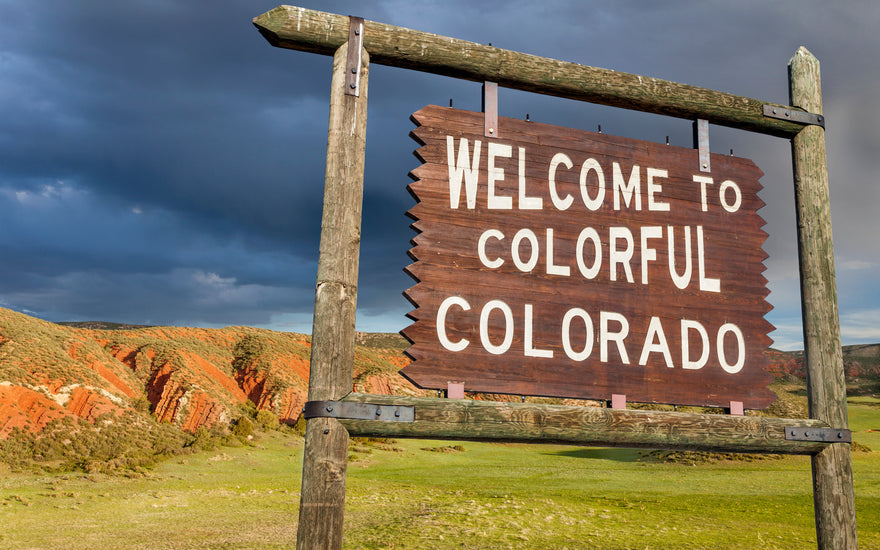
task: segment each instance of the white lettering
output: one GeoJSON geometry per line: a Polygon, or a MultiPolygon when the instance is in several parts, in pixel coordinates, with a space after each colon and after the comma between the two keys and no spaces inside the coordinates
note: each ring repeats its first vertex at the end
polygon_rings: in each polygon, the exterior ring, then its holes
{"type": "Polygon", "coordinates": [[[691,248],[691,237],[690,226],[684,226],[685,246],[685,269],[682,275],[678,275],[675,264],[674,226],[667,226],[668,236],[668,260],[670,276],[677,288],[684,289],[688,286],[692,273],[691,248]]]}
{"type": "Polygon", "coordinates": [[[482,309],[480,317],[480,338],[483,346],[490,354],[499,355],[505,353],[510,349],[514,337],[513,314],[511,308],[504,302],[500,300],[490,300],[482,309]],[[489,338],[489,318],[493,310],[499,309],[504,317],[504,337],[501,345],[494,345],[489,338]]]}
{"type": "Polygon", "coordinates": [[[706,277],[705,270],[704,237],[702,226],[697,226],[698,268],[699,266],[699,286],[701,291],[716,292],[720,292],[720,279],[706,277]]]}
{"type": "Polygon", "coordinates": [[[639,361],[639,365],[645,366],[651,352],[662,352],[667,368],[674,368],[666,338],[659,318],[655,316],[651,318],[647,332],[639,361]]]}
{"type": "Polygon", "coordinates": [[[600,165],[594,158],[588,158],[581,167],[580,176],[580,187],[582,199],[585,205],[589,210],[594,211],[600,208],[604,201],[606,191],[604,174],[600,165]],[[586,183],[588,175],[590,171],[595,171],[597,179],[597,190],[595,199],[590,198],[588,192],[586,183]]]}
{"type": "Polygon", "coordinates": [[[706,330],[700,322],[691,320],[681,320],[682,369],[696,370],[701,368],[707,363],[709,356],[709,338],[706,330]],[[690,360],[690,350],[689,333],[691,329],[696,330],[700,335],[702,344],[700,357],[696,361],[690,360]]]}
{"type": "Polygon", "coordinates": [[[489,260],[485,252],[486,241],[487,242],[489,238],[495,238],[499,240],[503,240],[504,236],[502,232],[496,229],[490,229],[481,234],[479,239],[477,248],[479,259],[484,266],[494,270],[504,264],[504,260],[500,258],[496,258],[495,260],[489,260]]]}
{"type": "Polygon", "coordinates": [[[742,200],[741,192],[739,186],[734,182],[730,180],[726,180],[719,186],[719,197],[722,207],[728,212],[733,213],[739,210],[742,200]],[[728,189],[732,189],[734,193],[734,203],[727,203],[726,192],[728,189]]]}
{"type": "Polygon", "coordinates": [[[490,209],[512,209],[513,197],[496,195],[495,187],[495,183],[504,180],[504,169],[495,165],[496,157],[510,158],[512,155],[512,146],[490,141],[488,145],[488,192],[487,207],[490,209]]]}
{"type": "Polygon", "coordinates": [[[449,174],[450,202],[450,208],[455,209],[459,208],[462,183],[463,178],[465,181],[467,208],[474,209],[476,204],[477,185],[478,181],[481,140],[475,140],[474,147],[474,155],[470,167],[468,163],[470,159],[468,141],[465,137],[459,140],[459,152],[456,165],[454,150],[454,140],[453,136],[447,136],[447,158],[449,174]]]}
{"type": "Polygon", "coordinates": [[[543,207],[543,199],[539,196],[526,196],[526,166],[525,162],[526,150],[524,147],[518,147],[518,181],[519,185],[518,206],[520,210],[541,210],[543,207]]]}
{"type": "Polygon", "coordinates": [[[558,194],[556,187],[556,172],[559,165],[563,164],[566,168],[570,169],[574,166],[571,160],[565,153],[556,153],[551,160],[548,177],[549,181],[549,190],[553,204],[558,210],[565,210],[570,207],[574,200],[572,196],[568,194],[563,200],[558,194]]]}
{"type": "Polygon", "coordinates": [[[745,359],[745,346],[743,334],[737,326],[731,323],[726,323],[719,328],[716,345],[719,362],[723,370],[732,374],[738,373],[742,369],[745,359]],[[737,362],[733,364],[728,362],[724,348],[724,337],[728,332],[733,333],[737,341],[737,362]]]}
{"type": "Polygon", "coordinates": [[[641,210],[640,167],[634,164],[628,181],[625,180],[619,163],[612,162],[613,176],[614,210],[620,210],[620,199],[622,194],[624,205],[629,208],[632,201],[636,210],[641,210]]]}
{"type": "Polygon", "coordinates": [[[570,266],[554,265],[553,240],[553,228],[546,228],[546,273],[551,275],[570,276],[570,266]]]}
{"type": "Polygon", "coordinates": [[[593,334],[593,324],[587,312],[580,308],[572,308],[567,311],[563,318],[561,331],[562,341],[562,345],[567,357],[574,361],[583,361],[588,358],[592,350],[593,334]],[[571,345],[570,324],[575,317],[582,319],[585,327],[584,349],[579,352],[574,351],[571,345]]]}
{"type": "Polygon", "coordinates": [[[630,264],[633,254],[634,243],[632,233],[627,227],[611,227],[609,230],[609,252],[610,274],[610,281],[617,281],[617,264],[623,265],[626,276],[627,282],[633,283],[634,281],[630,264]],[[623,240],[627,246],[622,250],[617,249],[617,240],[623,240]]]}
{"type": "Polygon", "coordinates": [[[525,304],[524,309],[524,355],[530,357],[534,357],[553,358],[553,351],[545,349],[536,349],[533,345],[533,306],[530,304],[525,304]]]}
{"type": "Polygon", "coordinates": [[[470,305],[463,297],[453,296],[445,299],[439,306],[436,321],[436,329],[439,341],[444,348],[450,351],[456,352],[464,350],[469,344],[469,340],[463,338],[456,342],[452,342],[448,337],[446,331],[446,316],[449,309],[453,306],[457,306],[466,311],[470,310],[470,305]]]}
{"type": "Polygon", "coordinates": [[[668,171],[664,169],[657,169],[648,167],[647,170],[647,181],[646,185],[647,191],[648,207],[649,211],[669,211],[670,207],[669,203],[660,201],[654,198],[656,193],[662,193],[662,185],[659,183],[655,183],[655,178],[668,178],[668,171]]]}
{"type": "Polygon", "coordinates": [[[658,226],[647,226],[641,228],[641,270],[642,284],[647,285],[649,280],[648,273],[648,261],[656,261],[656,250],[648,246],[648,239],[657,238],[662,238],[662,227],[658,226]]]}
{"type": "Polygon", "coordinates": [[[707,202],[707,190],[706,186],[713,183],[713,178],[705,176],[697,175],[693,175],[693,181],[700,183],[701,187],[701,206],[703,212],[707,211],[708,207],[707,202]]]}
{"type": "Polygon", "coordinates": [[[617,345],[617,349],[623,364],[629,364],[629,361],[626,349],[624,345],[624,341],[628,334],[629,330],[629,324],[626,318],[621,314],[613,312],[603,312],[600,312],[600,362],[608,362],[608,343],[613,340],[617,345]],[[620,326],[620,330],[612,333],[609,329],[609,322],[617,322],[620,326]]]}
{"type": "Polygon", "coordinates": [[[511,248],[512,259],[516,267],[523,272],[531,272],[537,264],[539,253],[539,244],[538,239],[534,232],[529,229],[524,229],[519,230],[512,239],[511,248]],[[531,250],[531,255],[527,263],[522,261],[520,254],[520,245],[523,240],[528,240],[531,250]]]}
{"type": "Polygon", "coordinates": [[[576,258],[579,270],[584,277],[591,280],[597,276],[601,266],[602,252],[600,239],[596,230],[590,227],[586,227],[580,233],[577,241],[576,250],[576,258]],[[584,259],[584,254],[583,250],[585,242],[588,239],[592,241],[594,250],[594,258],[593,265],[587,269],[584,259]]]}

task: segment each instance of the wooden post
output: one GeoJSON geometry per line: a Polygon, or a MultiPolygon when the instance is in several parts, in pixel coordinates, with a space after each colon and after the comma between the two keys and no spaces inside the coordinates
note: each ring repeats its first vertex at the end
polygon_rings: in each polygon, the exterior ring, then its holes
{"type": "MultiPolygon", "coordinates": [[[[824,131],[820,126],[807,126],[792,138],[792,149],[798,232],[804,337],[810,418],[822,420],[837,429],[848,429],[846,393],[841,346],[833,252],[824,131]]],[[[814,500],[818,547],[822,549],[857,549],[857,536],[850,445],[834,443],[812,457],[814,500]]],[[[802,46],[789,62],[790,97],[792,105],[816,114],[822,114],[820,74],[818,60],[802,46]]]]}
{"type": "MultiPolygon", "coordinates": [[[[344,43],[334,55],[323,210],[314,316],[308,400],[312,401],[340,399],[352,390],[355,335],[355,317],[359,258],[367,110],[368,53],[362,52],[359,96],[345,95],[348,43],[344,43]]],[[[312,418],[307,421],[297,543],[297,549],[338,549],[342,547],[345,489],[349,437],[346,429],[333,418],[312,418]]]]}

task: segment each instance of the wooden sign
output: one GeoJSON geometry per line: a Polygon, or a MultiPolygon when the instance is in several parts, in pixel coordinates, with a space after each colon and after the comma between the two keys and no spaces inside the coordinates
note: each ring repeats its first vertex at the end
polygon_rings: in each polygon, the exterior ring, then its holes
{"type": "Polygon", "coordinates": [[[712,154],[710,172],[701,172],[696,150],[511,119],[501,118],[497,132],[486,138],[483,114],[431,106],[414,113],[414,139],[423,145],[415,154],[425,163],[411,173],[416,181],[408,187],[418,202],[409,212],[417,234],[410,255],[417,261],[406,269],[418,283],[404,293],[417,308],[409,315],[415,322],[402,333],[413,343],[407,352],[414,361],[400,372],[421,388],[447,389],[449,383],[463,383],[465,391],[610,400],[615,393],[630,401],[730,407],[731,402],[742,402],[745,408],[764,408],[773,400],[763,353],[770,343],[767,313],[763,221],[757,212],[764,204],[759,197],[761,172],[750,160],[712,154]]]}

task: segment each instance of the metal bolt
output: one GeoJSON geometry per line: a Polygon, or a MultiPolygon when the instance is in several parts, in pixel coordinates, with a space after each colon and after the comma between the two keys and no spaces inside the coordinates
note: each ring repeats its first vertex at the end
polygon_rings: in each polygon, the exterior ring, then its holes
{"type": "Polygon", "coordinates": [[[351,83],[350,86],[351,89],[356,89],[357,85],[355,83],[351,83]]]}
{"type": "Polygon", "coordinates": [[[777,110],[775,109],[773,109],[772,112],[774,115],[777,114],[777,110]]]}
{"type": "Polygon", "coordinates": [[[841,438],[842,440],[843,436],[842,432],[838,432],[837,436],[840,440],[841,438]]]}
{"type": "Polygon", "coordinates": [[[360,35],[360,30],[361,29],[357,28],[354,30],[354,34],[356,35],[360,35]]]}
{"type": "Polygon", "coordinates": [[[325,428],[323,432],[325,435],[328,434],[329,434],[330,430],[326,428],[325,428]]]}
{"type": "Polygon", "coordinates": [[[790,116],[790,112],[789,111],[785,111],[785,113],[784,113],[786,117],[789,117],[790,116]]]}
{"type": "Polygon", "coordinates": [[[490,128],[489,131],[490,134],[494,134],[494,129],[492,128],[490,128]]]}
{"type": "Polygon", "coordinates": [[[331,406],[327,406],[326,409],[327,412],[329,413],[333,411],[333,407],[331,406]]]}
{"type": "Polygon", "coordinates": [[[357,68],[356,67],[352,67],[351,69],[351,73],[354,74],[358,73],[357,72],[357,68]]]}
{"type": "Polygon", "coordinates": [[[709,164],[708,166],[708,163],[703,163],[702,166],[704,168],[708,168],[709,164]]]}
{"type": "Polygon", "coordinates": [[[805,437],[810,437],[810,433],[805,431],[804,434],[805,437]]]}
{"type": "Polygon", "coordinates": [[[792,430],[791,432],[791,436],[796,436],[796,430],[792,430]]]}
{"type": "Polygon", "coordinates": [[[381,409],[377,409],[375,414],[377,415],[375,416],[381,416],[381,409]]]}
{"type": "Polygon", "coordinates": [[[399,410],[395,410],[394,416],[396,417],[400,417],[401,415],[399,410]]]}

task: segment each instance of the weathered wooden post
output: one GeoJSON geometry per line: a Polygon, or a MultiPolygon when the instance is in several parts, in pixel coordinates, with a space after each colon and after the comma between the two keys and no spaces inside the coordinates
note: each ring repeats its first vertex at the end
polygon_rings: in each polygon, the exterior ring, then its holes
{"type": "MultiPolygon", "coordinates": [[[[833,429],[848,429],[848,423],[845,382],[842,357],[833,251],[824,129],[817,125],[808,125],[792,138],[792,149],[799,246],[803,325],[810,418],[826,421],[833,429]]],[[[850,444],[832,444],[812,457],[815,514],[818,547],[822,549],[851,549],[857,547],[857,538],[850,444]]],[[[821,82],[818,60],[802,46],[789,62],[790,97],[792,105],[818,115],[822,114],[821,82]]]]}
{"type": "MultiPolygon", "coordinates": [[[[308,401],[338,400],[352,391],[355,320],[359,258],[367,110],[368,53],[361,46],[363,23],[353,18],[351,32],[359,37],[340,46],[334,54],[323,209],[314,317],[308,401]],[[358,49],[349,55],[349,47],[358,49]]],[[[349,437],[348,431],[334,418],[312,418],[307,420],[297,542],[297,549],[340,549],[342,544],[346,473],[349,437]]]]}

